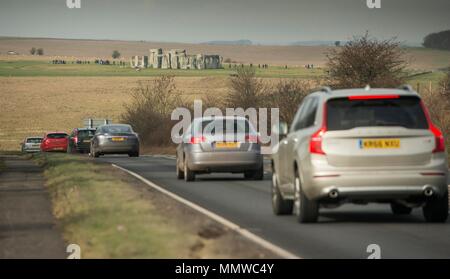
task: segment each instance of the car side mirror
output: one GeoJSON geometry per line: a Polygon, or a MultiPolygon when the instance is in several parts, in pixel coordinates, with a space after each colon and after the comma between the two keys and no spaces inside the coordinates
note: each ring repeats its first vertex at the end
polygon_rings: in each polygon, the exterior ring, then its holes
{"type": "Polygon", "coordinates": [[[282,121],[281,121],[277,124],[279,125],[273,125],[272,128],[272,133],[278,134],[280,138],[286,137],[288,133],[288,124],[286,122],[282,121]]]}

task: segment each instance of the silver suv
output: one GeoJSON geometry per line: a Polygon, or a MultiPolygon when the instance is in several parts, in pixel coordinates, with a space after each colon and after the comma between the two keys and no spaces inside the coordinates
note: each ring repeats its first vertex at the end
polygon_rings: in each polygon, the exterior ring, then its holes
{"type": "Polygon", "coordinates": [[[272,200],[273,210],[276,215],[295,213],[299,222],[317,222],[320,207],[334,207],[346,202],[364,204],[370,202],[389,203],[394,214],[410,214],[413,207],[422,207],[425,219],[429,222],[445,222],[448,216],[448,190],[447,183],[448,169],[444,138],[440,130],[433,124],[425,107],[418,94],[407,85],[399,89],[354,89],[333,91],[328,87],[307,96],[299,107],[289,131],[285,122],[273,128],[283,137],[278,145],[274,147],[272,161],[273,174],[272,185],[272,200]]]}

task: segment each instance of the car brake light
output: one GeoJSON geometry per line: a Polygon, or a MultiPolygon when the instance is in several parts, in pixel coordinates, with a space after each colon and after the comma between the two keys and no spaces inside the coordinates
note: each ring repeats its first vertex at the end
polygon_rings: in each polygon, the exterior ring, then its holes
{"type": "Polygon", "coordinates": [[[353,96],[349,96],[348,99],[351,100],[364,100],[389,99],[398,99],[399,97],[399,95],[355,95],[353,96]]]}
{"type": "Polygon", "coordinates": [[[316,132],[313,134],[310,140],[309,150],[311,154],[318,154],[325,155],[325,153],[322,148],[323,136],[323,134],[327,131],[326,120],[327,116],[326,103],[324,103],[323,114],[323,119],[321,128],[316,132]]]}
{"type": "Polygon", "coordinates": [[[190,144],[196,144],[201,143],[206,141],[206,138],[203,136],[199,136],[201,137],[191,137],[190,140],[190,144]]]}
{"type": "Polygon", "coordinates": [[[433,151],[433,153],[440,152],[445,152],[445,141],[444,136],[443,136],[441,131],[435,126],[432,124],[431,123],[430,129],[433,134],[434,134],[435,138],[435,147],[433,151]]]}
{"type": "Polygon", "coordinates": [[[432,121],[429,113],[428,110],[423,102],[424,101],[421,101],[421,105],[429,126],[429,129],[433,134],[435,138],[435,147],[432,152],[434,153],[441,152],[445,152],[445,140],[443,135],[440,129],[434,125],[432,121]]]}
{"type": "Polygon", "coordinates": [[[258,136],[254,135],[247,135],[245,136],[245,140],[246,142],[255,143],[260,143],[260,140],[258,136]]]}
{"type": "Polygon", "coordinates": [[[317,131],[316,133],[312,135],[310,142],[310,153],[319,154],[325,155],[323,154],[325,154],[322,148],[322,143],[323,139],[322,137],[324,132],[326,132],[326,129],[322,127],[322,128],[317,131]]]}

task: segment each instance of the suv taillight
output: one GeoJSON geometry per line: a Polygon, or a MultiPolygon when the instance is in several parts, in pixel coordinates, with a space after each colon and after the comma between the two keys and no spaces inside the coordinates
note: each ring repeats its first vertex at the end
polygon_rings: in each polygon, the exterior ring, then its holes
{"type": "Polygon", "coordinates": [[[245,142],[254,143],[260,143],[260,139],[259,136],[255,135],[246,135],[245,138],[245,142]]]}
{"type": "Polygon", "coordinates": [[[435,126],[432,121],[429,113],[428,110],[423,102],[424,101],[421,101],[421,105],[426,118],[429,126],[429,129],[433,134],[435,138],[435,147],[432,152],[434,153],[441,152],[445,152],[445,140],[443,135],[440,129],[435,126]]]}
{"type": "Polygon", "coordinates": [[[310,140],[309,150],[311,154],[318,154],[325,155],[325,153],[322,148],[323,136],[323,135],[327,130],[326,120],[327,116],[326,103],[324,103],[323,112],[323,116],[322,125],[320,129],[312,135],[311,139],[310,140]]]}
{"type": "Polygon", "coordinates": [[[313,134],[310,140],[310,144],[309,149],[310,153],[319,154],[325,155],[325,154],[322,148],[322,143],[323,139],[322,137],[324,132],[326,132],[326,128],[324,127],[320,128],[315,134],[313,134]]]}
{"type": "Polygon", "coordinates": [[[190,144],[196,144],[201,143],[206,141],[206,138],[203,136],[199,136],[197,137],[191,137],[190,140],[190,144]]]}
{"type": "Polygon", "coordinates": [[[430,130],[434,135],[435,139],[435,148],[433,149],[433,153],[441,152],[445,152],[445,141],[444,137],[439,129],[432,124],[431,123],[430,130]]]}

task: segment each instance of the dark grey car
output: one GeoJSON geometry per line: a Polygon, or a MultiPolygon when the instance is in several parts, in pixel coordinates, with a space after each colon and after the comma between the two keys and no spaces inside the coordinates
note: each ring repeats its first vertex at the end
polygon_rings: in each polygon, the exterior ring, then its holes
{"type": "Polygon", "coordinates": [[[100,155],[111,154],[127,154],[131,157],[139,157],[139,148],[140,144],[139,139],[137,134],[133,131],[131,126],[126,124],[110,124],[98,127],[96,132],[94,136],[91,141],[90,154],[93,157],[99,157],[100,155]]]}
{"type": "Polygon", "coordinates": [[[186,181],[194,181],[197,174],[217,172],[240,173],[244,173],[245,178],[259,180],[263,179],[263,157],[261,154],[261,147],[257,133],[249,121],[243,117],[209,117],[195,119],[183,136],[183,142],[177,147],[177,158],[176,169],[177,177],[186,181]]]}

